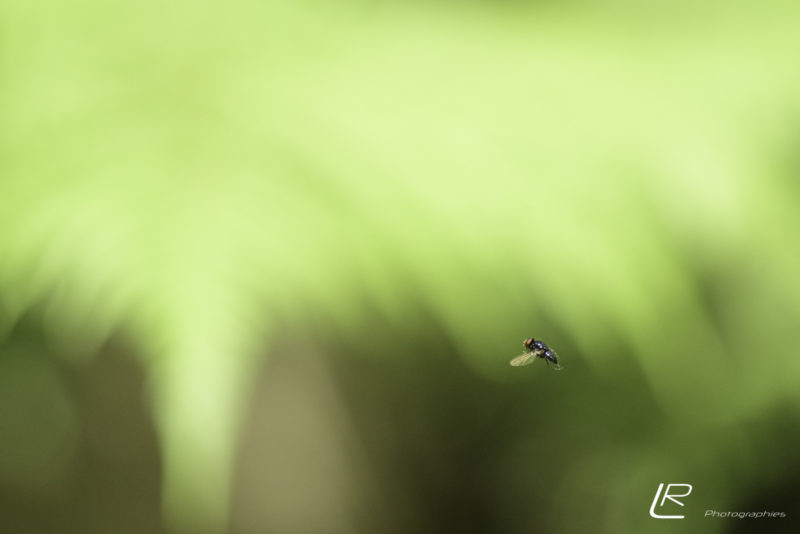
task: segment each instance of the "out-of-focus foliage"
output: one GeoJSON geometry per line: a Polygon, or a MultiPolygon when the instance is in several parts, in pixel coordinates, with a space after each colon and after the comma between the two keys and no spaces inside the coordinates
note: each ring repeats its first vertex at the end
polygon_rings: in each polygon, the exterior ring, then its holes
{"type": "MultiPolygon", "coordinates": [[[[547,338],[566,357],[566,370],[558,376],[563,417],[548,419],[543,432],[566,426],[568,440],[588,440],[602,426],[615,426],[613,413],[595,417],[593,428],[581,409],[619,388],[631,395],[614,406],[634,412],[646,397],[659,412],[649,438],[624,450],[577,455],[554,489],[565,503],[587,498],[588,479],[611,484],[599,527],[562,516],[561,532],[645,529],[629,515],[632,499],[647,504],[652,481],[702,469],[717,494],[739,499],[713,455],[726,446],[732,461],[777,475],[785,458],[778,443],[774,462],[747,445],[747,432],[737,429],[779,406],[797,407],[799,386],[800,212],[798,10],[792,3],[678,4],[592,3],[565,6],[516,2],[235,2],[228,4],[11,0],[0,9],[0,330],[9,332],[26,310],[38,305],[47,335],[78,363],[116,330],[126,330],[143,356],[164,460],[164,503],[171,521],[188,529],[220,529],[227,520],[235,442],[260,346],[279,338],[283,327],[321,322],[355,344],[375,314],[382,316],[400,345],[425,334],[419,309],[452,340],[453,355],[487,381],[508,384],[507,362],[530,334],[547,338]]],[[[55,404],[64,393],[42,364],[4,355],[0,363],[55,404]]],[[[39,438],[68,448],[77,424],[66,402],[39,438]]],[[[50,450],[32,447],[13,466],[0,458],[0,477],[13,477],[50,450]]],[[[356,349],[378,359],[412,357],[373,344],[356,349]]],[[[0,398],[19,403],[14,377],[0,376],[0,398]]],[[[16,432],[17,416],[0,414],[3,432],[16,432]]],[[[649,418],[619,416],[635,426],[649,418]]]]}

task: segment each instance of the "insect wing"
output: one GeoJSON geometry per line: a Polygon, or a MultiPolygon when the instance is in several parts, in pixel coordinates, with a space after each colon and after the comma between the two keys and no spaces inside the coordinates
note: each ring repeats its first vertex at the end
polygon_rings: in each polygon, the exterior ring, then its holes
{"type": "Polygon", "coordinates": [[[526,352],[512,359],[510,363],[511,366],[523,366],[531,364],[535,360],[537,356],[533,353],[526,352]]]}

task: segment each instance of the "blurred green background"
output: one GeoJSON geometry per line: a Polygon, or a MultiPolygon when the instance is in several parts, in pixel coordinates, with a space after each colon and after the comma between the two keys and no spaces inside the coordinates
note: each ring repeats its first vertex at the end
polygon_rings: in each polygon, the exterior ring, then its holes
{"type": "Polygon", "coordinates": [[[0,4],[0,531],[19,533],[435,533],[789,532],[799,530],[800,465],[800,117],[799,8],[792,2],[569,2],[475,1],[202,2],[6,0],[0,4]],[[659,483],[693,483],[682,521],[655,520],[647,514],[659,483]],[[565,370],[507,365],[531,335],[558,350],[565,370]],[[786,519],[704,519],[706,511],[785,511],[786,519]]]}

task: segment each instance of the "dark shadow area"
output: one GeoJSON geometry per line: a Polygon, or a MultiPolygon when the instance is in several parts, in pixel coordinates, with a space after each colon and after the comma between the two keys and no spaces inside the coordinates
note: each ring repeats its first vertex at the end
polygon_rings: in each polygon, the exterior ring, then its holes
{"type": "Polygon", "coordinates": [[[747,512],[784,512],[787,517],[764,519],[747,518],[727,519],[730,526],[726,531],[730,534],[750,534],[756,532],[760,534],[787,534],[800,532],[800,522],[797,503],[800,498],[800,475],[795,473],[794,478],[784,479],[772,486],[755,489],[747,498],[735,506],[732,510],[747,512]]]}
{"type": "Polygon", "coordinates": [[[0,344],[0,455],[0,531],[18,534],[65,533],[96,534],[120,534],[163,533],[160,509],[160,458],[151,416],[145,401],[143,372],[133,358],[128,344],[118,338],[107,341],[95,355],[82,355],[80,360],[66,360],[62,352],[43,331],[37,312],[31,312],[19,322],[0,344]]]}
{"type": "Polygon", "coordinates": [[[800,412],[793,406],[788,404],[779,407],[758,420],[751,423],[747,429],[753,449],[764,452],[762,464],[747,466],[748,470],[740,475],[742,482],[741,487],[743,495],[735,505],[731,507],[731,511],[748,512],[783,512],[787,516],[783,518],[757,519],[749,518],[727,519],[730,527],[725,531],[731,534],[760,533],[800,533],[800,486],[800,435],[794,430],[800,427],[800,412]]]}

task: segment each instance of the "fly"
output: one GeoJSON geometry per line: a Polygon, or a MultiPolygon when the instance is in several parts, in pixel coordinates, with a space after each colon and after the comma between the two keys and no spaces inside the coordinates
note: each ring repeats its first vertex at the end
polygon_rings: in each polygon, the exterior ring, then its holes
{"type": "Polygon", "coordinates": [[[544,359],[548,366],[552,365],[555,370],[561,370],[562,366],[558,362],[558,356],[556,352],[546,345],[543,341],[532,338],[528,338],[523,342],[524,352],[510,361],[510,366],[523,366],[528,365],[534,362],[536,358],[540,358],[544,359]]]}

